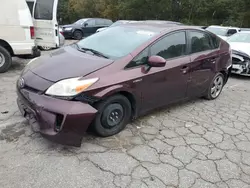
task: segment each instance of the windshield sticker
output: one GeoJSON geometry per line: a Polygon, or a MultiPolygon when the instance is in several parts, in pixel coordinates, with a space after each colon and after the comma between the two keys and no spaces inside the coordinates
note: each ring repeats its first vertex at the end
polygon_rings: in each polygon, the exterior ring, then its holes
{"type": "Polygon", "coordinates": [[[137,34],[146,35],[152,36],[156,33],[153,32],[141,30],[140,30],[136,32],[137,34]]]}

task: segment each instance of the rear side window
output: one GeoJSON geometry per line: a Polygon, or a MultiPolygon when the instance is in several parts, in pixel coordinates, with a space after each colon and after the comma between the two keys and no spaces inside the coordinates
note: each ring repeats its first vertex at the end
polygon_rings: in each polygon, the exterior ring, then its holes
{"type": "Polygon", "coordinates": [[[35,10],[34,15],[35,19],[46,20],[52,20],[53,18],[53,12],[54,0],[36,0],[35,10]]]}
{"type": "Polygon", "coordinates": [[[189,34],[189,38],[191,42],[190,41],[191,45],[191,53],[196,53],[205,51],[210,50],[212,50],[214,48],[209,35],[205,33],[201,32],[190,31],[189,34]]]}
{"type": "Polygon", "coordinates": [[[151,47],[151,55],[157,55],[162,57],[166,59],[169,59],[179,57],[185,55],[186,55],[186,36],[184,30],[183,32],[179,32],[172,34],[169,35],[160,40],[151,47]]]}
{"type": "Polygon", "coordinates": [[[216,49],[220,47],[220,38],[219,40],[216,36],[210,35],[210,37],[212,41],[214,49],[216,49]]]}

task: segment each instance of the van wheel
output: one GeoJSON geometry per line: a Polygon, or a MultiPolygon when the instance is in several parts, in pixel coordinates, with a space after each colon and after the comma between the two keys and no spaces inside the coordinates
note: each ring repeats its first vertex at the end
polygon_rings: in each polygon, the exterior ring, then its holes
{"type": "Polygon", "coordinates": [[[73,37],[73,38],[77,40],[81,40],[83,37],[83,33],[81,31],[77,30],[75,32],[74,30],[73,37]]]}
{"type": "Polygon", "coordinates": [[[7,71],[10,67],[12,63],[12,58],[10,54],[4,47],[0,46],[0,73],[3,73],[7,71]]]}

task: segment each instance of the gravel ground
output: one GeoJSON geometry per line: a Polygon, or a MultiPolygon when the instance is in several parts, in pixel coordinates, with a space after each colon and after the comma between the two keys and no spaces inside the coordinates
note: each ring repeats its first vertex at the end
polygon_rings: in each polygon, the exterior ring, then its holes
{"type": "Polygon", "coordinates": [[[14,59],[14,63],[9,72],[0,75],[0,188],[7,188],[65,188],[111,188],[115,187],[124,188],[162,188],[166,187],[193,188],[250,188],[250,97],[249,93],[250,79],[242,77],[234,77],[230,79],[221,96],[216,101],[208,101],[200,99],[172,106],[139,119],[131,124],[118,135],[108,138],[99,138],[89,135],[85,137],[81,148],[66,147],[47,141],[38,134],[31,132],[27,122],[20,114],[17,108],[16,102],[15,83],[21,71],[28,61],[20,59],[14,59]]]}

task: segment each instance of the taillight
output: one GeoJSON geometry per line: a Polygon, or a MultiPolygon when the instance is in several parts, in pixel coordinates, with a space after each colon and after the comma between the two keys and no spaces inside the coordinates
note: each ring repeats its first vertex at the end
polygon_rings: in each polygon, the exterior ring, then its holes
{"type": "Polygon", "coordinates": [[[63,32],[61,30],[60,33],[64,36],[63,32]]]}
{"type": "Polygon", "coordinates": [[[31,39],[34,39],[35,37],[35,32],[34,27],[30,27],[30,31],[31,39]]]}

